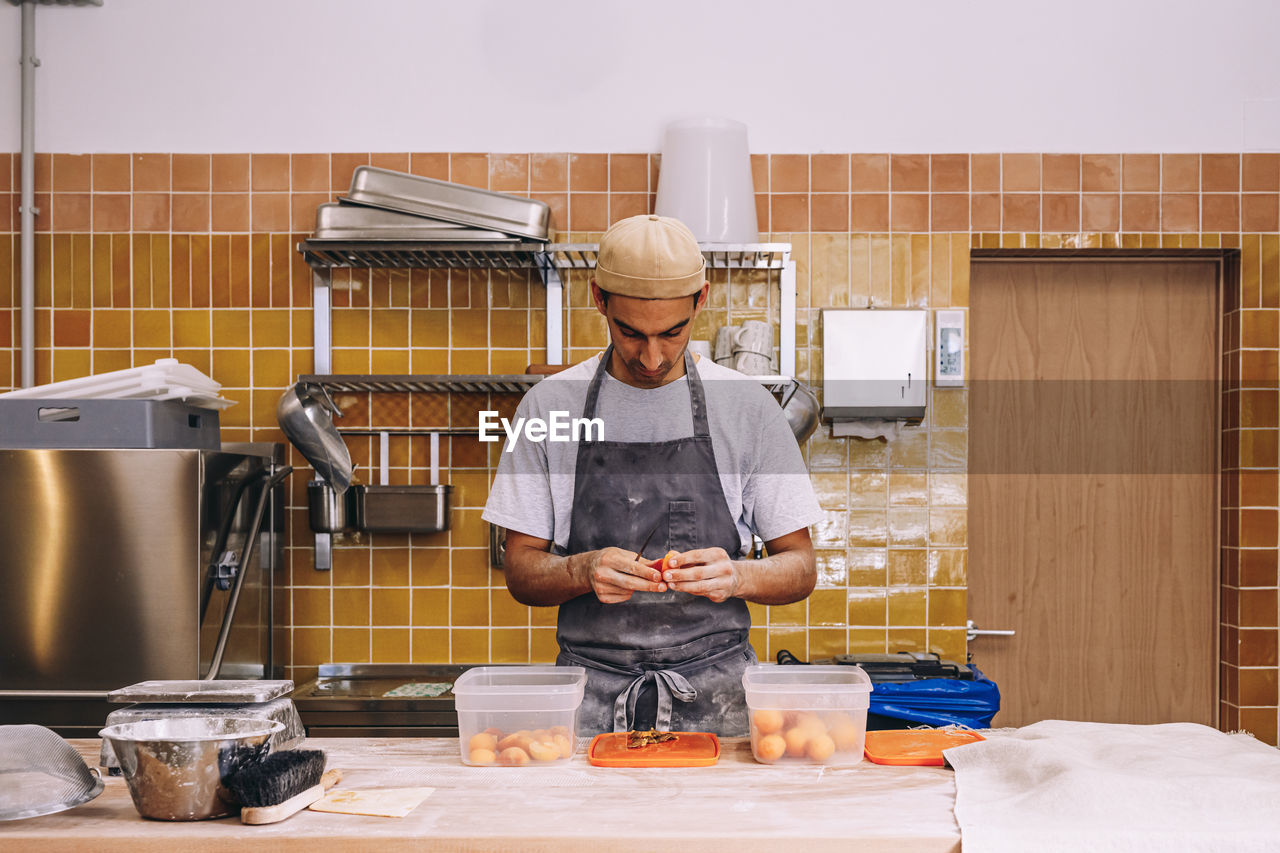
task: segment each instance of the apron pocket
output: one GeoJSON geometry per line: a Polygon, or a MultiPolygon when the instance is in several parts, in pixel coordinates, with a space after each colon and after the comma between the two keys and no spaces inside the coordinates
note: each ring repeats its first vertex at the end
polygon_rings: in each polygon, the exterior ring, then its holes
{"type": "Polygon", "coordinates": [[[668,502],[668,535],[667,542],[668,550],[683,551],[701,547],[701,543],[697,542],[697,527],[696,506],[695,502],[686,500],[673,500],[668,502]]]}

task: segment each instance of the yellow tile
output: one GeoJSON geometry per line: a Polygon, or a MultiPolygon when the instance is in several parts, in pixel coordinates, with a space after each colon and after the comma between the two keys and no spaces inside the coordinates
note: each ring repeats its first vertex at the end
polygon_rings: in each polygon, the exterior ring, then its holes
{"type": "Polygon", "coordinates": [[[484,471],[469,471],[459,470],[450,472],[449,477],[450,482],[454,489],[453,494],[453,503],[456,508],[471,507],[478,507],[483,508],[487,500],[490,482],[490,475],[484,471]]]}
{"type": "Polygon", "coordinates": [[[803,628],[792,628],[788,627],[776,628],[768,628],[767,659],[775,659],[779,650],[785,649],[796,656],[807,660],[809,656],[807,637],[807,631],[803,628]]]}
{"type": "Polygon", "coordinates": [[[247,388],[251,386],[250,362],[250,351],[241,349],[218,349],[213,352],[212,359],[212,378],[228,388],[247,388]]]}
{"type": "Polygon", "coordinates": [[[379,348],[406,348],[409,344],[409,325],[410,311],[406,309],[381,308],[371,313],[372,323],[372,346],[379,348]]]}
{"type": "Polygon", "coordinates": [[[420,350],[416,349],[411,352],[410,365],[412,373],[427,375],[442,375],[449,373],[449,364],[448,351],[443,349],[420,350]]]}
{"type": "MultiPolygon", "coordinates": [[[[251,312],[252,319],[251,337],[254,347],[274,347],[281,348],[291,346],[291,317],[288,309],[257,309],[251,312]]],[[[175,312],[175,327],[176,329],[176,314],[188,312],[175,312]]],[[[189,312],[197,314],[208,312],[189,312]]]]}
{"type": "Polygon", "coordinates": [[[964,586],[967,582],[967,551],[959,548],[950,549],[929,549],[929,584],[933,586],[964,586]]]}
{"type": "Polygon", "coordinates": [[[937,388],[932,391],[931,409],[928,417],[932,425],[937,428],[957,428],[967,426],[968,400],[968,390],[961,388],[937,388]]]}
{"type": "Polygon", "coordinates": [[[844,234],[814,234],[812,238],[810,268],[810,305],[817,307],[834,307],[841,308],[850,306],[850,280],[849,271],[850,257],[849,236],[844,234]]]}
{"type": "Polygon", "coordinates": [[[930,306],[930,282],[931,270],[930,247],[931,237],[926,234],[912,234],[910,238],[910,274],[907,304],[918,309],[930,306]]]}
{"type": "Polygon", "coordinates": [[[853,626],[883,626],[887,624],[886,601],[886,589],[866,588],[868,589],[850,589],[848,593],[848,625],[853,626]]]}
{"type": "Polygon", "coordinates": [[[889,550],[888,569],[888,583],[895,586],[924,586],[927,580],[927,552],[923,549],[906,549],[894,548],[889,550]]]}
{"type": "Polygon", "coordinates": [[[531,608],[516,601],[507,589],[489,589],[490,603],[491,624],[495,626],[529,626],[531,622],[530,617],[531,608]]]}
{"type": "Polygon", "coordinates": [[[967,654],[967,646],[966,633],[964,629],[955,629],[951,630],[932,628],[928,631],[929,651],[946,660],[965,661],[967,654]]]}
{"type": "Polygon", "coordinates": [[[814,553],[817,578],[816,584],[817,588],[826,589],[846,586],[848,581],[848,563],[845,549],[815,549],[814,553]]]}
{"type": "Polygon", "coordinates": [[[928,464],[928,454],[929,438],[927,430],[920,427],[904,426],[897,436],[888,443],[890,454],[889,464],[895,468],[926,468],[928,464]]]}
{"type": "Polygon", "coordinates": [[[928,521],[928,510],[923,508],[892,508],[888,509],[888,530],[889,544],[895,546],[915,546],[922,547],[927,543],[928,521]]]}
{"type": "Polygon", "coordinates": [[[888,543],[888,524],[885,511],[881,510],[852,510],[847,513],[848,536],[847,545],[854,547],[885,547],[888,543]]]}
{"type": "Polygon", "coordinates": [[[967,308],[969,304],[969,287],[970,249],[968,243],[962,234],[953,234],[951,240],[950,295],[950,306],[956,308],[967,308]]]}
{"type": "Polygon", "coordinates": [[[503,375],[508,374],[519,374],[524,372],[526,367],[533,359],[527,349],[502,350],[496,349],[491,351],[490,356],[491,368],[495,374],[503,375]]]}
{"type": "Polygon", "coordinates": [[[807,624],[807,610],[805,600],[791,604],[770,606],[768,612],[768,623],[770,627],[777,626],[802,626],[807,624]]]}
{"type": "MultiPolygon", "coordinates": [[[[372,624],[376,626],[407,626],[411,624],[411,589],[391,587],[381,588],[375,587],[372,591],[372,624]]],[[[408,638],[406,632],[406,652],[408,638]]]]}
{"type": "Polygon", "coordinates": [[[449,626],[450,622],[450,591],[446,588],[413,588],[411,599],[412,626],[421,627],[449,626]]]}
{"type": "Polygon", "coordinates": [[[487,548],[488,544],[488,527],[481,517],[482,510],[476,509],[454,509],[451,514],[450,544],[454,547],[487,548]]]}
{"type": "Polygon", "coordinates": [[[335,547],[333,551],[333,565],[330,577],[333,586],[369,586],[371,581],[371,565],[369,549],[364,547],[351,547],[335,547]]]}
{"type": "Polygon", "coordinates": [[[868,284],[869,298],[869,305],[877,307],[888,307],[892,305],[893,291],[890,236],[886,235],[870,235],[869,240],[869,280],[868,284]]]}
{"type": "MultiPolygon", "coordinates": [[[[104,373],[128,368],[132,366],[131,353],[127,350],[109,350],[95,349],[93,353],[93,369],[95,373],[104,373]]],[[[0,377],[9,376],[8,372],[0,369],[0,377]]]]}
{"type": "Polygon", "coordinates": [[[530,647],[530,630],[523,628],[494,628],[492,632],[491,660],[495,663],[529,663],[530,647]]]}
{"type": "Polygon", "coordinates": [[[328,627],[321,628],[292,628],[291,635],[292,662],[294,666],[302,665],[314,666],[335,661],[332,649],[332,630],[328,627]]]}
{"type": "Polygon", "coordinates": [[[407,628],[376,628],[372,629],[372,657],[374,663],[408,663],[412,661],[411,646],[411,631],[407,628]]]}
{"type": "Polygon", "coordinates": [[[764,660],[768,660],[768,631],[767,627],[759,627],[762,623],[753,619],[753,624],[757,627],[752,627],[749,632],[749,642],[759,659],[764,660]]]}
{"type": "Polygon", "coordinates": [[[841,547],[845,545],[848,534],[848,522],[846,510],[823,510],[822,517],[819,521],[811,526],[811,536],[815,546],[824,547],[841,547]]]}
{"type": "Polygon", "coordinates": [[[924,506],[928,503],[927,474],[923,472],[907,471],[892,471],[889,476],[889,504],[896,506],[924,506]]]}
{"type": "Polygon", "coordinates": [[[553,606],[530,607],[530,619],[531,623],[535,628],[540,627],[549,627],[553,628],[557,625],[558,608],[553,606]]]}
{"type": "Polygon", "coordinates": [[[850,468],[881,468],[887,466],[890,456],[890,445],[885,439],[869,439],[849,438],[836,440],[846,443],[850,468]]]}
{"type": "Polygon", "coordinates": [[[251,312],[244,310],[218,309],[211,311],[212,325],[212,343],[217,348],[248,348],[251,344],[250,336],[251,326],[251,312]]]}
{"type": "Polygon", "coordinates": [[[887,580],[887,551],[882,548],[852,548],[847,551],[848,576],[847,580],[848,586],[884,586],[887,580]]]}
{"type": "Polygon", "coordinates": [[[489,346],[490,340],[488,324],[490,311],[483,308],[454,309],[450,314],[449,337],[450,346],[456,348],[481,348],[489,346]]]}
{"type": "Polygon", "coordinates": [[[486,626],[490,624],[489,609],[489,593],[488,589],[457,588],[450,590],[451,626],[455,627],[464,626],[486,626]]]}
{"type": "Polygon", "coordinates": [[[912,652],[924,652],[927,648],[927,631],[922,628],[902,628],[890,627],[887,633],[887,645],[889,653],[912,652]]]}
{"type": "Polygon", "coordinates": [[[370,346],[370,322],[371,312],[366,308],[334,308],[331,314],[332,326],[332,345],[336,348],[366,348],[370,346]]]}
{"type": "Polygon", "coordinates": [[[847,653],[848,644],[847,637],[847,630],[843,628],[827,627],[829,628],[815,627],[808,630],[808,652],[811,660],[827,659],[838,655],[847,653]]]}
{"type": "Polygon", "coordinates": [[[489,370],[488,350],[455,350],[450,353],[451,368],[449,372],[459,375],[472,375],[487,374],[489,370]]]}
{"type": "Polygon", "coordinates": [[[498,574],[489,565],[487,543],[485,548],[454,548],[451,552],[451,583],[455,586],[478,587],[489,587],[494,585],[494,575],[498,574]]]}
{"type": "Polygon", "coordinates": [[[841,510],[846,508],[849,502],[850,492],[848,478],[844,472],[830,472],[818,471],[810,474],[810,480],[820,504],[826,510],[841,510]]]}
{"type": "Polygon", "coordinates": [[[282,388],[292,384],[293,380],[290,359],[290,351],[283,349],[255,349],[252,354],[252,371],[254,388],[282,388]]]}
{"type": "Polygon", "coordinates": [[[935,588],[928,591],[928,624],[932,627],[953,627],[966,625],[966,589],[945,589],[935,588]]]}
{"type": "Polygon", "coordinates": [[[559,647],[556,641],[556,633],[554,628],[535,628],[531,630],[530,663],[551,663],[555,661],[559,652],[559,647]]]}
{"type": "Polygon", "coordinates": [[[890,239],[891,265],[891,305],[898,307],[905,307],[909,304],[910,250],[911,244],[909,235],[892,235],[890,239]]]}
{"type": "MultiPolygon", "coordinates": [[[[808,614],[807,625],[812,626],[846,626],[847,612],[847,594],[845,589],[840,589],[817,589],[808,597],[808,614]]],[[[785,624],[772,622],[770,624],[785,624]]]]}
{"type": "Polygon", "coordinates": [[[297,626],[314,626],[327,627],[332,624],[331,589],[326,588],[293,588],[292,593],[292,625],[297,626]]]}
{"type": "Polygon", "coordinates": [[[136,348],[154,348],[167,349],[172,345],[171,322],[171,314],[169,310],[155,309],[134,309],[133,316],[134,338],[133,343],[136,348]]]}
{"type": "Polygon", "coordinates": [[[489,630],[485,628],[452,628],[450,632],[451,660],[455,663],[468,663],[477,664],[488,663],[492,657],[489,640],[489,630]]]}
{"type": "Polygon", "coordinates": [[[843,468],[848,465],[850,440],[842,438],[831,438],[828,429],[821,427],[813,434],[804,449],[807,453],[807,461],[810,471],[843,468]]]}
{"type": "Polygon", "coordinates": [[[967,474],[960,472],[946,472],[936,471],[929,474],[929,494],[931,506],[967,506],[967,474]]]}
{"type": "Polygon", "coordinates": [[[420,628],[414,627],[411,632],[411,661],[415,663],[442,663],[451,660],[449,641],[449,630],[445,628],[420,628]]]}
{"type": "Polygon", "coordinates": [[[194,348],[207,348],[211,346],[211,310],[202,310],[177,309],[173,311],[173,342],[175,347],[194,348]]]}
{"type": "Polygon", "coordinates": [[[929,510],[929,545],[963,546],[967,544],[967,511],[963,509],[935,509],[929,510]]]}
{"type": "Polygon", "coordinates": [[[934,430],[929,453],[930,467],[935,469],[942,468],[967,468],[967,430],[934,430]]]}
{"type": "Polygon", "coordinates": [[[332,353],[333,372],[341,374],[346,373],[358,374],[372,372],[372,362],[370,350],[363,348],[357,349],[335,349],[332,353]]]}
{"type": "Polygon", "coordinates": [[[490,333],[494,345],[506,348],[524,348],[528,346],[529,330],[529,315],[527,311],[521,310],[495,310],[490,313],[490,333]]]}
{"type": "Polygon", "coordinates": [[[378,349],[371,352],[371,370],[377,374],[405,374],[411,372],[411,361],[409,351],[400,349],[378,349]]]}
{"type": "MultiPolygon", "coordinates": [[[[372,584],[376,587],[404,587],[410,584],[410,574],[411,556],[409,548],[379,548],[372,549],[372,584]]],[[[396,624],[407,624],[406,622],[396,624]]]]}
{"type": "Polygon", "coordinates": [[[92,322],[93,344],[95,349],[112,348],[128,348],[132,346],[132,311],[117,309],[97,309],[92,312],[92,322]]]}
{"type": "Polygon", "coordinates": [[[887,648],[886,632],[885,628],[859,628],[848,630],[848,646],[850,654],[884,654],[887,648]]]}
{"type": "Polygon", "coordinates": [[[371,662],[371,646],[372,638],[371,629],[367,627],[358,628],[333,628],[333,651],[335,662],[354,663],[366,663],[371,662]]]}
{"type": "Polygon", "coordinates": [[[888,624],[891,629],[901,627],[923,626],[926,622],[926,602],[927,598],[925,590],[900,589],[889,589],[887,601],[888,611],[888,624]]]}
{"type": "Polygon", "coordinates": [[[929,304],[934,307],[950,306],[950,248],[951,234],[932,234],[930,238],[929,261],[930,265],[929,304]]]}
{"type": "Polygon", "coordinates": [[[888,498],[888,476],[884,471],[876,470],[861,470],[855,469],[848,474],[848,504],[852,507],[886,507],[888,498]]]}
{"type": "Polygon", "coordinates": [[[370,606],[370,590],[366,588],[354,587],[334,588],[333,595],[334,626],[367,626],[371,625],[370,606]]]}
{"type": "Polygon", "coordinates": [[[86,349],[58,349],[53,352],[52,381],[61,381],[89,376],[92,372],[92,363],[91,350],[86,349]]]}

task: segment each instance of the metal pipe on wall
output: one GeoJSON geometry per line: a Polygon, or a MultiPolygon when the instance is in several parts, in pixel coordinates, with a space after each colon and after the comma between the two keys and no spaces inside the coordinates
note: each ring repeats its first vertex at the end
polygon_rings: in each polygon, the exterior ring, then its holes
{"type": "Polygon", "coordinates": [[[34,276],[34,104],[35,69],[39,63],[35,55],[35,3],[30,0],[21,3],[21,125],[20,180],[20,288],[19,292],[21,359],[21,388],[34,386],[34,305],[35,299],[34,276]]]}

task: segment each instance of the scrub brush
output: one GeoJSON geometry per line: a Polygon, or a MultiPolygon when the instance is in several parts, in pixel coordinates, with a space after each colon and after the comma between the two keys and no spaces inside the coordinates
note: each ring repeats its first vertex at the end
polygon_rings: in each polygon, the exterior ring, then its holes
{"type": "Polygon", "coordinates": [[[242,805],[241,820],[244,824],[267,824],[282,820],[321,799],[326,790],[341,780],[341,771],[336,769],[325,771],[325,754],[318,750],[286,750],[273,753],[262,761],[245,767],[226,779],[224,785],[242,805]]]}

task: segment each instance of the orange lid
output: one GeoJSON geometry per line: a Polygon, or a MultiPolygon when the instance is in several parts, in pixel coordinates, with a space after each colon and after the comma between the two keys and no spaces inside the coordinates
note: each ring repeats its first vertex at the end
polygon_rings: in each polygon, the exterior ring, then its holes
{"type": "Polygon", "coordinates": [[[872,762],[885,765],[910,765],[945,766],[942,750],[986,739],[972,731],[949,729],[904,729],[872,731],[865,733],[865,755],[872,762]]]}
{"type": "Polygon", "coordinates": [[[596,766],[611,767],[698,767],[715,765],[720,753],[720,742],[715,734],[703,732],[671,732],[675,739],[667,742],[653,743],[637,748],[628,748],[628,732],[623,732],[597,734],[591,741],[588,752],[589,763],[596,766]]]}

